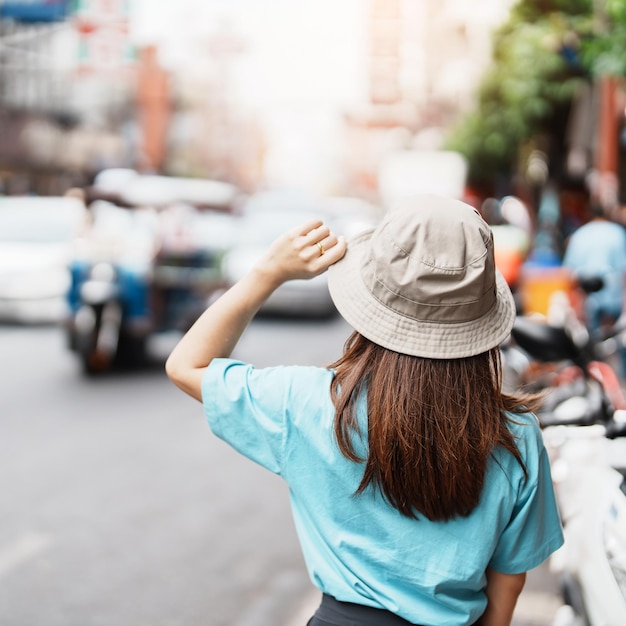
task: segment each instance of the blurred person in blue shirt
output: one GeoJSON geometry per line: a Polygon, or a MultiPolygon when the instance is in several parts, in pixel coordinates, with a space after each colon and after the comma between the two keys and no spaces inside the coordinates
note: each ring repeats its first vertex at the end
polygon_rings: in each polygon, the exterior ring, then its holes
{"type": "MultiPolygon", "coordinates": [[[[593,331],[598,330],[602,325],[615,323],[626,311],[624,300],[626,296],[626,229],[622,225],[608,219],[600,203],[591,203],[592,219],[574,231],[567,242],[562,265],[572,270],[575,276],[581,278],[600,277],[603,281],[603,287],[598,291],[590,294],[586,297],[584,311],[588,328],[593,331]]],[[[622,375],[626,374],[626,351],[622,350],[622,375]]]]}

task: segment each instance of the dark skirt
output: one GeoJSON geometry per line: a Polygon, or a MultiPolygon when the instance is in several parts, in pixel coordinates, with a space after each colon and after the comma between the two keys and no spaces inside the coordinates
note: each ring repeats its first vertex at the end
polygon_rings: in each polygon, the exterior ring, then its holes
{"type": "Polygon", "coordinates": [[[319,608],[306,626],[415,626],[410,622],[386,610],[337,600],[331,596],[324,594],[319,608]]]}

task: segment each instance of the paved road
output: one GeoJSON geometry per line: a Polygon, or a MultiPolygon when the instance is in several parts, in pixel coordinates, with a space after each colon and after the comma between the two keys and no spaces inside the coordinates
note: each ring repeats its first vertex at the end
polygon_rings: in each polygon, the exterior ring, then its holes
{"type": "MultiPolygon", "coordinates": [[[[286,490],[281,481],[238,455],[207,432],[200,406],[177,391],[165,377],[160,359],[171,346],[171,337],[155,344],[156,366],[140,372],[117,374],[94,380],[85,379],[56,328],[0,327],[3,365],[0,381],[0,494],[0,626],[304,626],[317,599],[306,576],[290,516],[286,490]]],[[[247,332],[234,355],[262,366],[282,362],[322,364],[334,360],[350,330],[339,320],[307,324],[258,321],[247,332]]],[[[548,626],[557,607],[552,580],[543,569],[532,574],[516,618],[515,626],[548,626]]]]}

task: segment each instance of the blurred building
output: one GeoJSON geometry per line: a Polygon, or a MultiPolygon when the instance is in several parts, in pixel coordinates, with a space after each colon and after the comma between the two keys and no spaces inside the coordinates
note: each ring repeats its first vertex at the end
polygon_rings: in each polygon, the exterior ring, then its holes
{"type": "Polygon", "coordinates": [[[217,21],[210,34],[199,42],[199,54],[203,62],[191,64],[192,69],[177,71],[172,79],[172,90],[175,95],[175,105],[172,115],[166,162],[167,172],[174,175],[206,177],[234,183],[243,189],[253,189],[262,184],[263,172],[264,136],[258,119],[240,104],[234,84],[233,76],[237,62],[247,51],[246,41],[230,21],[217,21]]]}
{"type": "MultiPolygon", "coordinates": [[[[104,167],[129,167],[168,174],[217,178],[251,189],[262,184],[271,157],[261,120],[238,100],[233,78],[239,63],[248,53],[246,40],[231,23],[215,22],[194,45],[194,63],[181,63],[174,72],[164,69],[159,47],[149,46],[135,51],[129,39],[130,0],[8,0],[0,3],[0,183],[6,192],[60,193],[67,187],[83,184],[104,167]]],[[[338,191],[370,196],[377,194],[376,165],[384,153],[404,147],[435,147],[441,142],[441,132],[471,105],[479,79],[490,59],[492,28],[504,19],[512,0],[370,0],[361,5],[367,13],[366,49],[363,61],[367,76],[367,92],[360,105],[350,106],[334,133],[344,132],[341,155],[326,158],[338,191]]],[[[176,19],[194,19],[181,12],[176,19]]],[[[295,140],[301,134],[289,131],[295,140]]]]}
{"type": "Polygon", "coordinates": [[[0,4],[0,191],[7,193],[61,194],[69,187],[83,184],[102,167],[123,165],[129,163],[129,137],[124,133],[133,87],[129,70],[133,63],[127,32],[128,7],[126,1],[84,0],[75,1],[63,0],[9,0],[0,4]]]}

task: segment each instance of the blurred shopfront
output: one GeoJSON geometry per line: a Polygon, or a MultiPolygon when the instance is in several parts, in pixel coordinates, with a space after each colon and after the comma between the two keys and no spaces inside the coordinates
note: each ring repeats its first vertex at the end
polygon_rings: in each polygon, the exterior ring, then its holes
{"type": "Polygon", "coordinates": [[[84,185],[101,168],[126,165],[132,156],[131,135],[125,126],[132,97],[132,82],[127,52],[128,38],[120,40],[114,63],[110,46],[105,52],[94,45],[99,24],[114,24],[118,32],[128,19],[126,2],[104,2],[100,0],[27,0],[11,0],[0,3],[0,172],[0,193],[58,195],[71,187],[84,185]],[[108,67],[101,66],[106,51],[108,67]]]}

